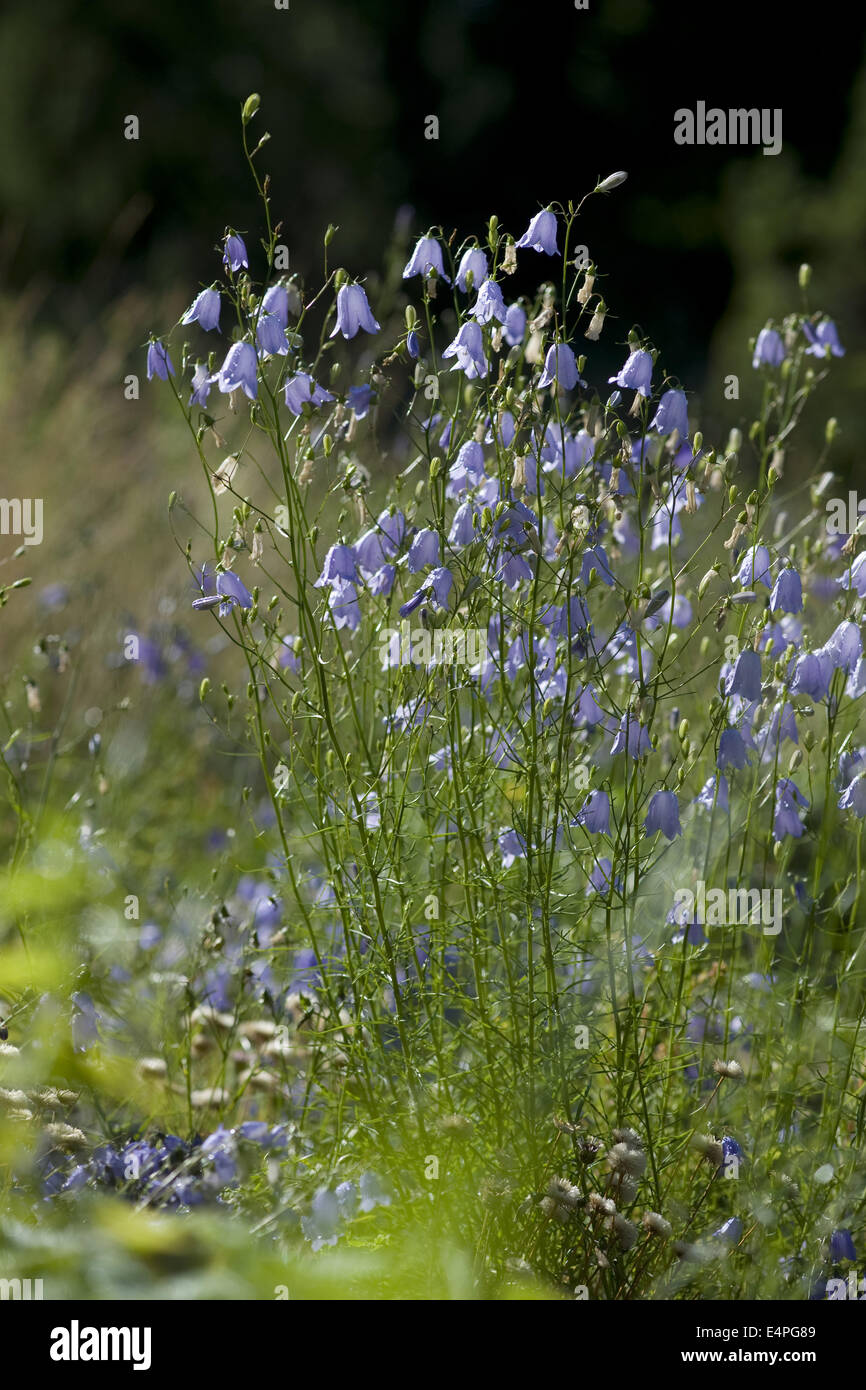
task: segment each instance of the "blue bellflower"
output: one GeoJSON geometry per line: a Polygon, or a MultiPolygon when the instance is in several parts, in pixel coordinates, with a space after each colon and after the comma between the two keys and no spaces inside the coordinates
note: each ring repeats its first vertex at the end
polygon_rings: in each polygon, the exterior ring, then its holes
{"type": "Polygon", "coordinates": [[[667,435],[677,431],[683,440],[687,440],[689,431],[686,394],[681,390],[669,389],[662,394],[655,414],[648,428],[657,430],[660,435],[667,435]]]}
{"type": "Polygon", "coordinates": [[[840,357],[845,355],[845,350],[840,344],[835,323],[829,319],[824,319],[815,329],[807,322],[803,322],[803,329],[811,345],[806,351],[808,355],[819,357],[833,356],[840,357]]]}
{"type": "Polygon", "coordinates": [[[648,835],[661,831],[670,842],[682,833],[679,817],[679,805],[675,792],[667,790],[658,790],[651,798],[643,827],[648,835]]]}
{"type": "Polygon", "coordinates": [[[574,352],[568,345],[561,344],[550,347],[546,355],[543,373],[538,384],[540,388],[544,388],[556,381],[559,388],[563,390],[572,390],[576,384],[586,385],[580,379],[574,352]]]}
{"type": "Polygon", "coordinates": [[[243,268],[249,268],[247,251],[244,242],[241,237],[235,234],[230,234],[226,238],[223,261],[234,273],[243,268]]]}
{"type": "Polygon", "coordinates": [[[755,370],[764,365],[775,367],[779,367],[786,357],[785,347],[778,331],[770,327],[765,327],[759,332],[756,342],[753,357],[752,365],[755,370]]]}
{"type": "Polygon", "coordinates": [[[446,359],[453,357],[457,359],[451,370],[462,370],[468,379],[484,378],[487,374],[488,365],[484,355],[481,327],[476,322],[466,322],[461,327],[456,337],[443,352],[442,356],[446,359]]]}
{"type": "Polygon", "coordinates": [[[218,330],[221,302],[219,292],[211,287],[201,291],[182,318],[181,323],[185,325],[198,322],[203,331],[218,330]]]}
{"type": "Polygon", "coordinates": [[[403,278],[407,279],[417,275],[428,277],[435,273],[437,277],[450,283],[450,279],[444,269],[442,253],[442,249],[438,241],[434,237],[424,236],[419,239],[413,252],[403,271],[403,278]]]}
{"type": "Polygon", "coordinates": [[[456,286],[464,293],[469,293],[471,288],[477,290],[487,277],[488,262],[486,254],[478,247],[471,247],[464,252],[459,263],[456,279],[456,286]]]}
{"type": "Polygon", "coordinates": [[[380,330],[380,326],[373,316],[364,288],[360,284],[342,285],[337,294],[337,316],[336,325],[329,336],[332,338],[341,332],[346,339],[353,338],[361,328],[372,335],[380,330]]]}
{"type": "Polygon", "coordinates": [[[480,286],[475,304],[471,313],[478,323],[487,324],[494,318],[504,325],[507,312],[500,286],[495,281],[487,279],[480,286]]]}
{"type": "Polygon", "coordinates": [[[217,384],[220,391],[225,394],[230,394],[238,389],[242,389],[249,399],[255,400],[257,396],[257,362],[255,350],[252,345],[244,342],[236,342],[229,349],[221,368],[212,378],[217,384]]]}
{"type": "Polygon", "coordinates": [[[653,360],[651,355],[647,350],[637,349],[631,352],[626,362],[617,375],[609,378],[609,382],[614,382],[624,389],[634,390],[646,399],[651,395],[651,385],[653,366],[653,360]]]}
{"type": "Polygon", "coordinates": [[[162,381],[167,380],[169,375],[175,375],[174,367],[165,346],[157,340],[153,340],[148,344],[147,353],[147,375],[148,381],[155,376],[162,381]]]}
{"type": "Polygon", "coordinates": [[[516,243],[517,248],[532,249],[539,253],[544,253],[550,255],[558,255],[557,236],[557,224],[556,217],[552,210],[547,209],[537,213],[533,216],[525,233],[516,243]]]}
{"type": "Polygon", "coordinates": [[[287,381],[285,387],[285,402],[289,410],[296,416],[302,416],[305,404],[314,407],[334,400],[334,396],[328,391],[313,380],[309,374],[300,371],[287,381]]]}
{"type": "Polygon", "coordinates": [[[279,323],[284,330],[288,328],[289,304],[288,292],[283,285],[274,285],[267,290],[262,300],[262,312],[272,315],[279,323]]]}

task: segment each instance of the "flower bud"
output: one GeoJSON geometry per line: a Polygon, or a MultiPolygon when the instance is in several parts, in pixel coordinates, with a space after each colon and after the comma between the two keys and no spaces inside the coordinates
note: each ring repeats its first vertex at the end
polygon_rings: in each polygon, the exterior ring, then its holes
{"type": "Polygon", "coordinates": [[[261,100],[259,93],[252,93],[245,101],[242,111],[242,121],[245,126],[248,123],[259,109],[261,100]]]}
{"type": "Polygon", "coordinates": [[[626,180],[628,176],[625,171],[617,171],[606,178],[596,186],[595,192],[608,193],[623,184],[626,180]]]}
{"type": "Polygon", "coordinates": [[[812,267],[807,263],[800,264],[798,275],[799,287],[804,290],[808,287],[812,277],[812,267]]]}
{"type": "Polygon", "coordinates": [[[698,599],[702,600],[711,582],[716,576],[716,572],[713,568],[705,573],[700,583],[698,589],[698,599]]]}
{"type": "Polygon", "coordinates": [[[832,444],[838,433],[838,422],[836,417],[831,417],[827,422],[825,429],[825,437],[827,444],[832,444]]]}

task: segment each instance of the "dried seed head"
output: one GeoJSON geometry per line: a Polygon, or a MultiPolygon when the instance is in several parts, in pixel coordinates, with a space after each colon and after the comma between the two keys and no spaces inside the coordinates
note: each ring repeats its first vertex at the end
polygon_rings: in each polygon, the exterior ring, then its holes
{"type": "Polygon", "coordinates": [[[587,1204],[591,1211],[602,1214],[607,1217],[613,1217],[616,1213],[616,1203],[611,1199],[603,1196],[596,1192],[592,1192],[587,1199],[587,1204]]]}
{"type": "Polygon", "coordinates": [[[724,1152],[722,1143],[710,1135],[694,1135],[692,1145],[708,1162],[712,1166],[716,1168],[720,1167],[724,1159],[724,1152]]]}
{"type": "Polygon", "coordinates": [[[599,305],[595,312],[585,333],[586,340],[594,341],[598,341],[603,326],[606,310],[604,306],[599,305]]]}
{"type": "Polygon", "coordinates": [[[579,1190],[563,1178],[553,1176],[548,1183],[547,1192],[540,1205],[542,1210],[546,1216],[562,1223],[567,1222],[580,1207],[582,1200],[579,1190]]]}
{"type": "Polygon", "coordinates": [[[737,1062],[733,1060],[725,1061],[716,1058],[713,1064],[714,1073],[721,1078],[738,1079],[742,1079],[744,1074],[741,1065],[737,1062]]]}
{"type": "Polygon", "coordinates": [[[672,1226],[660,1214],[650,1211],[646,1211],[642,1219],[642,1223],[646,1230],[652,1234],[660,1237],[667,1240],[672,1235],[672,1226]]]}
{"type": "Polygon", "coordinates": [[[618,1213],[613,1216],[613,1229],[617,1236],[622,1250],[626,1251],[632,1248],[638,1237],[638,1228],[630,1221],[618,1213]]]}
{"type": "Polygon", "coordinates": [[[582,285],[577,295],[577,300],[580,304],[585,305],[591,297],[596,276],[587,272],[582,285]]]}
{"type": "Polygon", "coordinates": [[[614,1130],[612,1136],[615,1143],[623,1143],[634,1149],[643,1149],[644,1146],[642,1138],[636,1131],[630,1128],[619,1128],[614,1130]]]}
{"type": "Polygon", "coordinates": [[[638,1178],[642,1175],[646,1167],[646,1156],[641,1150],[629,1147],[626,1142],[619,1142],[610,1149],[607,1155],[608,1166],[614,1174],[638,1178]]]}

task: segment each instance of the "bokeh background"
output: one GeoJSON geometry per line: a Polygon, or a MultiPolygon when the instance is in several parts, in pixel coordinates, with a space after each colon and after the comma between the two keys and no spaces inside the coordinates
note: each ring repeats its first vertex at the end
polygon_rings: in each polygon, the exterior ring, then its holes
{"type": "Polygon", "coordinates": [[[45,498],[45,542],[16,558],[13,537],[0,537],[0,583],[27,571],[35,584],[3,617],[7,651],[78,597],[88,624],[126,612],[142,624],[187,577],[165,520],[169,488],[195,484],[195,466],[165,393],[143,381],[140,401],[124,400],[124,374],[141,372],[146,334],[168,327],[219,267],[214,246],[228,223],[258,239],[259,211],[240,147],[238,106],[253,89],[263,97],[255,132],[273,137],[261,164],[273,177],[273,206],[293,261],[310,283],[321,268],[323,230],[340,225],[331,256],[359,275],[380,271],[389,248],[436,224],[480,234],[491,212],[518,235],[539,204],[578,197],[603,175],[625,168],[630,181],[611,198],[590,201],[580,234],[602,271],[611,316],[596,354],[602,376],[633,323],[651,336],[694,396],[692,415],[712,440],[752,418],[748,339],[766,320],[801,305],[795,272],[803,259],[815,267],[809,304],[835,316],[848,351],[812,411],[787,469],[793,480],[815,468],[828,415],[842,427],[829,464],[855,487],[860,451],[859,407],[866,385],[866,69],[862,15],[836,6],[807,13],[779,3],[699,9],[675,0],[591,0],[585,11],[564,0],[531,7],[488,0],[292,0],[281,10],[270,0],[209,0],[168,10],[140,0],[6,2],[0,17],[0,391],[3,494],[45,498]],[[673,142],[673,112],[701,99],[709,105],[782,108],[784,151],[774,159],[751,147],[679,147],[673,142]],[[724,401],[723,378],[739,373],[742,398],[724,401]],[[133,113],[140,121],[139,141],[124,140],[124,118],[133,113]],[[439,140],[424,139],[425,116],[439,117],[439,140]]]}

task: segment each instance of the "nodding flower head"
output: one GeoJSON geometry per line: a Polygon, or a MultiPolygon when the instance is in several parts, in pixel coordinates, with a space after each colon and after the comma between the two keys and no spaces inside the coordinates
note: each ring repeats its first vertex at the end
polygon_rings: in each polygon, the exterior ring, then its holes
{"type": "Polygon", "coordinates": [[[272,315],[279,323],[284,330],[288,327],[289,303],[288,291],[285,286],[277,284],[270,287],[265,293],[262,300],[262,309],[264,313],[272,315]]]}
{"type": "Polygon", "coordinates": [[[468,379],[484,378],[487,374],[488,365],[484,355],[481,327],[476,322],[466,322],[461,327],[456,337],[443,352],[443,358],[455,357],[456,361],[451,370],[462,370],[468,379]]]}
{"type": "Polygon", "coordinates": [[[651,385],[653,366],[653,360],[651,354],[642,348],[632,351],[617,375],[609,378],[609,382],[615,383],[622,388],[636,391],[641,397],[648,398],[651,394],[651,385]]]}
{"type": "Polygon", "coordinates": [[[330,402],[335,399],[331,393],[314,381],[310,375],[304,372],[298,372],[286,382],[284,395],[286,404],[292,414],[299,416],[303,414],[305,405],[313,407],[330,402]]]}
{"type": "Polygon", "coordinates": [[[778,331],[768,326],[759,331],[754,350],[752,365],[756,369],[763,365],[777,367],[785,360],[786,352],[782,339],[778,331]]]}
{"type": "Polygon", "coordinates": [[[329,337],[341,332],[346,339],[353,338],[360,329],[372,334],[379,331],[380,326],[373,316],[364,288],[358,284],[342,285],[337,294],[337,322],[329,337]]]}
{"type": "Polygon", "coordinates": [[[459,263],[456,279],[456,285],[463,293],[469,293],[470,289],[478,289],[487,277],[488,262],[486,254],[478,247],[471,247],[464,252],[459,263]]]}
{"type": "Polygon", "coordinates": [[[201,291],[182,318],[181,323],[185,325],[197,322],[204,331],[219,329],[219,319],[221,302],[219,292],[211,287],[201,291]]]}
{"type": "Polygon", "coordinates": [[[253,599],[246,587],[237,575],[230,571],[221,572],[217,577],[214,587],[212,575],[204,569],[201,574],[200,583],[203,596],[193,602],[193,608],[199,610],[219,605],[219,616],[226,616],[235,604],[244,609],[252,609],[253,599]]]}
{"type": "Polygon", "coordinates": [[[679,816],[678,800],[675,792],[666,790],[658,790],[651,799],[644,825],[645,832],[649,835],[661,831],[669,841],[682,834],[679,816]]]}
{"type": "Polygon", "coordinates": [[[539,381],[539,388],[544,388],[556,382],[560,390],[572,390],[579,382],[583,387],[587,384],[580,379],[574,352],[568,345],[560,344],[551,347],[546,354],[543,373],[539,381]]]}
{"type": "Polygon", "coordinates": [[[501,289],[495,281],[487,279],[481,284],[476,301],[471,313],[478,323],[485,324],[490,322],[494,318],[504,324],[507,316],[507,312],[501,289]]]}
{"type": "Polygon", "coordinates": [[[836,357],[845,356],[845,350],[840,344],[835,323],[830,319],[825,319],[818,324],[815,330],[809,322],[803,322],[803,330],[810,342],[810,347],[806,350],[808,355],[823,357],[831,354],[836,357]]]}
{"type": "Polygon", "coordinates": [[[847,1228],[840,1228],[833,1231],[830,1238],[829,1247],[830,1260],[835,1263],[845,1260],[856,1261],[856,1251],[851,1233],[847,1228]]]}
{"type": "Polygon", "coordinates": [[[531,249],[550,255],[558,255],[557,236],[557,224],[556,217],[552,210],[547,209],[537,213],[533,216],[525,233],[516,243],[517,248],[531,249]]]}
{"type": "Polygon", "coordinates": [[[235,234],[229,234],[226,238],[223,259],[223,263],[229,267],[234,273],[249,266],[248,257],[245,244],[241,237],[235,234]]]}
{"type": "Polygon", "coordinates": [[[162,381],[167,380],[169,375],[174,375],[175,371],[170,357],[164,345],[155,339],[148,344],[147,355],[147,375],[148,381],[155,376],[162,381]]]}
{"type": "Polygon", "coordinates": [[[662,394],[655,414],[648,428],[658,431],[662,435],[667,435],[677,431],[681,439],[687,440],[689,431],[686,394],[679,389],[669,389],[662,394]]]}
{"type": "Polygon", "coordinates": [[[403,271],[403,278],[406,279],[418,275],[429,277],[433,274],[450,284],[450,277],[445,273],[441,245],[434,237],[424,236],[419,239],[413,252],[403,271]]]}
{"type": "Polygon", "coordinates": [[[255,400],[257,396],[257,361],[255,349],[247,342],[236,342],[229,349],[220,369],[211,379],[222,393],[229,394],[241,388],[249,399],[255,400]]]}

